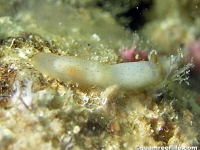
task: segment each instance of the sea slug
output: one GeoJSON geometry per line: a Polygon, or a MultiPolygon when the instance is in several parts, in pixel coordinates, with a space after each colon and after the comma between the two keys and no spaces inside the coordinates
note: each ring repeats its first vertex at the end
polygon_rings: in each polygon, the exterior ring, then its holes
{"type": "Polygon", "coordinates": [[[92,86],[96,86],[107,87],[116,84],[121,88],[125,89],[134,90],[144,89],[147,87],[156,85],[160,80],[160,70],[157,63],[154,61],[144,61],[136,62],[122,63],[111,65],[99,63],[98,61],[90,60],[85,60],[80,58],[69,56],[59,56],[55,54],[41,52],[32,57],[32,63],[36,70],[38,70],[42,73],[49,76],[57,79],[61,81],[67,82],[78,83],[78,85],[86,87],[92,86]]]}

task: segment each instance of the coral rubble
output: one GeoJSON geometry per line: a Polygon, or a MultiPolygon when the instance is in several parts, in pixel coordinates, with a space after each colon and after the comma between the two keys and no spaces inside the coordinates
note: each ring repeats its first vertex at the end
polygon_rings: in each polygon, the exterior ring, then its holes
{"type": "MultiPolygon", "coordinates": [[[[61,1],[43,0],[27,2],[20,0],[15,0],[9,5],[7,1],[3,0],[1,4],[5,4],[4,10],[0,5],[0,82],[0,149],[4,150],[9,149],[60,149],[64,150],[71,149],[77,150],[88,149],[101,149],[110,150],[133,149],[137,146],[168,146],[172,145],[183,146],[199,146],[200,105],[199,102],[198,89],[192,88],[181,81],[189,83],[197,78],[188,79],[185,75],[190,75],[188,70],[192,65],[192,63],[184,64],[185,61],[176,61],[180,56],[175,56],[178,46],[182,42],[188,45],[190,40],[193,41],[193,30],[197,31],[196,27],[198,18],[198,10],[191,17],[184,9],[186,5],[184,0],[180,2],[180,5],[174,5],[172,17],[170,13],[163,18],[157,15],[154,21],[152,16],[148,22],[136,33],[132,34],[130,29],[122,27],[115,19],[117,12],[113,5],[110,13],[108,8],[112,1],[108,1],[98,0],[94,1],[90,0],[78,1],[65,0],[61,1]],[[139,43],[139,50],[147,46],[149,50],[154,46],[148,41],[144,43],[144,38],[148,39],[152,35],[152,42],[157,42],[158,58],[153,58],[162,64],[162,69],[159,70],[162,75],[159,86],[151,88],[147,87],[140,91],[136,90],[129,91],[122,89],[117,85],[113,85],[106,87],[100,87],[96,85],[87,87],[82,87],[74,83],[60,81],[52,77],[43,74],[35,69],[31,62],[31,58],[36,54],[42,52],[56,54],[62,56],[68,56],[79,57],[88,60],[94,60],[106,64],[114,64],[121,63],[121,59],[119,55],[119,50],[139,43]],[[182,26],[184,18],[193,19],[197,21],[190,29],[188,23],[182,26]],[[184,12],[179,20],[175,14],[177,11],[184,12]],[[145,34],[143,41],[138,34],[145,34]],[[115,11],[115,15],[111,14],[115,11]],[[180,85],[176,80],[180,81],[180,85]],[[176,22],[172,21],[174,18],[176,22]]],[[[129,10],[126,8],[134,8],[148,4],[154,6],[148,10],[150,16],[159,11],[157,5],[162,5],[156,0],[148,1],[130,1],[127,6],[120,0],[115,3],[115,8],[118,4],[123,3],[121,7],[123,12],[129,10]]],[[[188,11],[193,10],[193,4],[199,7],[199,2],[192,0],[188,11]]],[[[183,54],[187,51],[184,46],[183,54]]],[[[145,54],[146,61],[146,54],[151,52],[147,50],[145,54]]],[[[185,59],[184,55],[180,58],[185,59]]]]}

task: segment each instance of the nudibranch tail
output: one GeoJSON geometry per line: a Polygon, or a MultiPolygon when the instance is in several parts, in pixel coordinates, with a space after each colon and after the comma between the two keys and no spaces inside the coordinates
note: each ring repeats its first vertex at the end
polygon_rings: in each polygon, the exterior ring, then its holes
{"type": "Polygon", "coordinates": [[[73,83],[77,83],[81,86],[93,86],[95,85],[105,87],[110,86],[116,84],[120,87],[126,89],[131,89],[136,90],[140,89],[157,84],[160,80],[160,73],[156,63],[149,61],[132,62],[110,65],[106,64],[102,64],[97,61],[86,60],[74,57],[68,56],[59,56],[54,54],[46,53],[37,53],[32,59],[32,63],[36,69],[44,74],[62,81],[67,82],[69,81],[73,83]]]}

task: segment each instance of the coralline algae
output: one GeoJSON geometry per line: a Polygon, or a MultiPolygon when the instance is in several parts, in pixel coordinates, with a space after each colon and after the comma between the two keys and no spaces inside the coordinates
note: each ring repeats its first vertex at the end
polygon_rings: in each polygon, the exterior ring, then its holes
{"type": "Polygon", "coordinates": [[[143,89],[146,87],[152,86],[156,84],[160,81],[160,73],[159,68],[157,63],[150,61],[144,61],[127,63],[113,64],[115,65],[102,64],[96,61],[80,59],[75,57],[67,56],[59,56],[54,54],[46,53],[37,53],[32,59],[32,63],[36,69],[44,74],[55,78],[65,82],[69,81],[73,83],[77,83],[81,86],[91,86],[95,85],[99,86],[104,87],[110,86],[116,84],[121,88],[134,90],[143,89]]]}

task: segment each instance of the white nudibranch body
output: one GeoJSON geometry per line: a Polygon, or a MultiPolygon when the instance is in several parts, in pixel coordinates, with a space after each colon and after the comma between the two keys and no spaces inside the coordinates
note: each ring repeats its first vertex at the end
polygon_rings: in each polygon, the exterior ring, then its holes
{"type": "Polygon", "coordinates": [[[97,61],[80,59],[80,58],[68,56],[59,56],[54,54],[46,53],[37,53],[32,59],[32,63],[36,69],[44,74],[57,79],[61,81],[67,82],[69,81],[73,83],[77,83],[81,86],[93,86],[97,85],[98,86],[107,87],[116,84],[120,87],[126,89],[135,90],[144,89],[147,87],[156,85],[160,80],[160,70],[157,64],[151,61],[145,61],[125,63],[115,64],[114,65],[102,64],[97,61]]]}

